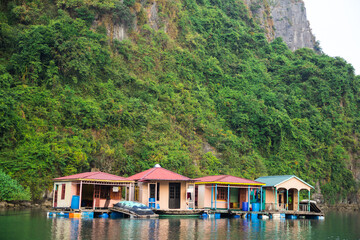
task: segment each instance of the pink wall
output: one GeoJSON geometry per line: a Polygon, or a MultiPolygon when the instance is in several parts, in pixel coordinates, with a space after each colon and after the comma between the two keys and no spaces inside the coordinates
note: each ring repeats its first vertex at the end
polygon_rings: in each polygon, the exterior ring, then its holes
{"type": "MultiPolygon", "coordinates": [[[[207,185],[202,184],[198,184],[200,185],[197,185],[198,189],[198,208],[211,208],[211,194],[212,190],[211,189],[211,185],[205,186],[207,185]]],[[[216,208],[227,208],[227,201],[225,200],[217,200],[216,204],[216,208]]],[[[245,198],[247,202],[248,200],[248,190],[247,188],[243,188],[241,189],[245,189],[246,194],[245,198]]],[[[213,204],[213,208],[215,208],[215,188],[214,186],[213,204]]],[[[241,209],[241,203],[240,201],[239,206],[241,209]]]]}

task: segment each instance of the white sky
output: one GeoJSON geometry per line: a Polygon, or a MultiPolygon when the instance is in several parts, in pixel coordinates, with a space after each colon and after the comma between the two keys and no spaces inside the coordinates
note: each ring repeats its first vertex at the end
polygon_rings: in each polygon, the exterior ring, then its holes
{"type": "Polygon", "coordinates": [[[320,41],[320,45],[324,53],[332,57],[339,56],[345,59],[347,62],[352,64],[355,69],[356,74],[360,76],[360,0],[304,0],[308,18],[312,32],[315,36],[316,40],[320,41]]]}

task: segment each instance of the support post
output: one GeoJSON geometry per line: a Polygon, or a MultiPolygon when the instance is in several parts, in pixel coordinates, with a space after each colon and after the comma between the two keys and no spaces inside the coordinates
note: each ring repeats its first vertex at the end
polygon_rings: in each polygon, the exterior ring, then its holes
{"type": "Polygon", "coordinates": [[[80,186],[79,201],[79,209],[81,209],[82,194],[82,181],[80,181],[80,186]]]}
{"type": "Polygon", "coordinates": [[[215,184],[215,211],[217,208],[217,201],[218,193],[217,188],[217,184],[215,184]]]}
{"type": "Polygon", "coordinates": [[[213,190],[214,187],[212,183],[211,190],[211,209],[213,209],[213,205],[214,193],[213,195],[214,188],[213,190]]]}
{"type": "Polygon", "coordinates": [[[298,212],[299,210],[299,205],[300,201],[299,194],[300,190],[298,188],[298,205],[297,203],[298,207],[298,212]]]}
{"type": "Polygon", "coordinates": [[[131,195],[132,192],[132,188],[133,190],[132,185],[132,183],[130,183],[129,188],[129,201],[132,201],[132,193],[131,195]]]}
{"type": "Polygon", "coordinates": [[[228,183],[228,194],[227,201],[228,209],[230,209],[230,186],[228,183]]]}
{"type": "Polygon", "coordinates": [[[125,186],[125,200],[129,201],[128,194],[127,186],[125,186]]]}
{"type": "Polygon", "coordinates": [[[55,199],[56,185],[54,181],[53,194],[53,205],[52,205],[54,209],[55,205],[55,199]]]}
{"type": "Polygon", "coordinates": [[[277,201],[277,190],[275,186],[274,190],[275,188],[275,210],[279,209],[278,208],[278,207],[277,204],[278,206],[277,201]]]}
{"type": "Polygon", "coordinates": [[[261,185],[261,195],[260,193],[261,197],[260,207],[260,211],[264,210],[262,209],[263,203],[263,188],[261,185]]]}
{"type": "Polygon", "coordinates": [[[308,192],[308,201],[309,199],[308,204],[308,210],[310,213],[310,189],[308,192]]]}
{"type": "Polygon", "coordinates": [[[248,186],[248,212],[250,209],[250,186],[248,186]]]}
{"type": "Polygon", "coordinates": [[[288,189],[286,189],[287,199],[286,209],[288,212],[288,189]]]}

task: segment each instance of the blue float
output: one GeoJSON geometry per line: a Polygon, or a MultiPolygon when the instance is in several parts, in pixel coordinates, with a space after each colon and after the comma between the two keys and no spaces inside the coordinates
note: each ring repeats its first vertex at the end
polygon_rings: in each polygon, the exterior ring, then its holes
{"type": "Polygon", "coordinates": [[[81,217],[84,218],[90,218],[90,219],[94,218],[94,212],[87,212],[85,211],[81,213],[81,217]]]}
{"type": "Polygon", "coordinates": [[[242,202],[242,211],[249,211],[249,203],[247,202],[242,202]]]}
{"type": "Polygon", "coordinates": [[[110,214],[110,218],[113,219],[124,218],[124,214],[122,213],[117,212],[113,212],[110,214]]]}
{"type": "Polygon", "coordinates": [[[260,203],[252,203],[252,211],[257,212],[261,211],[260,210],[260,203]]]}
{"type": "Polygon", "coordinates": [[[108,218],[110,216],[106,213],[104,213],[98,216],[101,218],[108,218]]]}

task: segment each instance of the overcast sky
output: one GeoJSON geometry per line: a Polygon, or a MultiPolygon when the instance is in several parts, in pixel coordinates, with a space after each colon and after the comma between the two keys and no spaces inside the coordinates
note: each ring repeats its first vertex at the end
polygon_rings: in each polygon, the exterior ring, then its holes
{"type": "Polygon", "coordinates": [[[312,28],[312,32],[320,43],[323,52],[330,56],[339,56],[343,58],[354,66],[356,74],[360,76],[360,0],[304,0],[307,13],[307,17],[310,22],[310,27],[312,28]]]}

